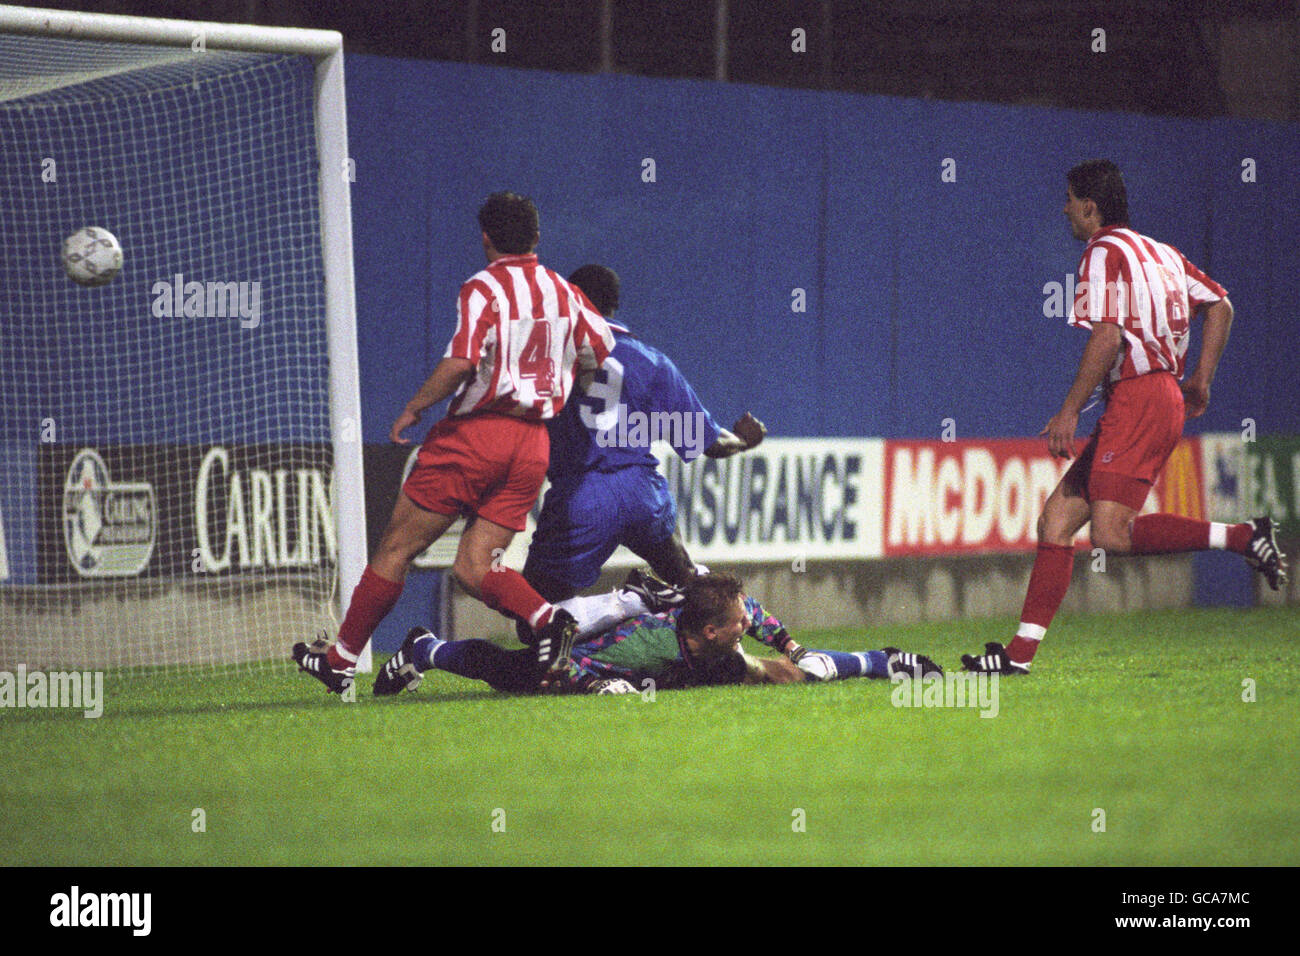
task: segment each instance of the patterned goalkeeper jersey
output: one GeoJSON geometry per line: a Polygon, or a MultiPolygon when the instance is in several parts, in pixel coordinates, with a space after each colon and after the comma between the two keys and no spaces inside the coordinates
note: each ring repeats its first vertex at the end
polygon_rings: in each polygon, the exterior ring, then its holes
{"type": "MultiPolygon", "coordinates": [[[[658,690],[704,685],[741,683],[746,671],[745,655],[739,646],[734,653],[706,661],[690,654],[678,633],[677,624],[680,608],[661,614],[644,614],[627,620],[591,640],[573,647],[572,659],[576,667],[573,679],[580,682],[609,677],[622,677],[639,690],[648,678],[658,690]]],[[[744,596],[744,607],[752,622],[744,634],[779,650],[785,647],[790,637],[779,621],[764,610],[755,598],[744,596]]]]}

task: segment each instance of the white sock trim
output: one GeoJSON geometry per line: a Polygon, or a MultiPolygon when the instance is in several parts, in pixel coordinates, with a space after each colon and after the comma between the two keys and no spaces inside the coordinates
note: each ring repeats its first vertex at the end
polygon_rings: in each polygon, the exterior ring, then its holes
{"type": "Polygon", "coordinates": [[[340,641],[336,641],[334,647],[339,656],[350,663],[356,663],[359,655],[352,654],[340,641]]]}
{"type": "Polygon", "coordinates": [[[1208,545],[1210,549],[1223,550],[1227,549],[1229,527],[1226,523],[1210,522],[1208,545]]]}
{"type": "Polygon", "coordinates": [[[554,606],[548,603],[542,605],[529,619],[529,625],[535,630],[537,627],[537,622],[548,612],[553,612],[554,606]]]}
{"type": "Polygon", "coordinates": [[[1045,635],[1046,631],[1045,627],[1025,622],[1020,622],[1016,635],[1016,637],[1033,641],[1041,641],[1045,635]]]}
{"type": "Polygon", "coordinates": [[[868,657],[865,652],[855,652],[854,656],[860,661],[861,667],[860,675],[865,676],[870,672],[870,666],[868,657]]]}
{"type": "Polygon", "coordinates": [[[417,668],[419,670],[425,670],[432,669],[436,666],[433,662],[433,658],[439,648],[449,642],[447,640],[439,638],[431,633],[429,633],[415,640],[414,644],[418,645],[425,641],[431,641],[427,654],[428,667],[423,669],[417,668]]]}

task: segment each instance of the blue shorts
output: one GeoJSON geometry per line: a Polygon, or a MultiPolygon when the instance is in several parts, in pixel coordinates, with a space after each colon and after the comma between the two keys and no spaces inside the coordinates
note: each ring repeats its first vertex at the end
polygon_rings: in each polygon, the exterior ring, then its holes
{"type": "Polygon", "coordinates": [[[574,590],[587,588],[597,580],[602,567],[621,543],[639,554],[670,539],[675,532],[676,508],[663,475],[650,467],[630,467],[611,472],[589,472],[562,486],[553,486],[547,490],[523,573],[526,578],[535,573],[574,590]]]}

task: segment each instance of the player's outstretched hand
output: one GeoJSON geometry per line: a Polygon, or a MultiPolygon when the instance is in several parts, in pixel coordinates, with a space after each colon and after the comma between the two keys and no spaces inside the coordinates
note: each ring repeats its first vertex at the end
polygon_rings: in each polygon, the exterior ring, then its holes
{"type": "Polygon", "coordinates": [[[420,414],[413,412],[406,407],[394,423],[390,431],[390,441],[397,444],[407,445],[411,444],[411,439],[402,437],[401,433],[419,422],[420,414]]]}
{"type": "Polygon", "coordinates": [[[1052,456],[1067,459],[1074,458],[1074,441],[1078,423],[1078,415],[1062,411],[1053,416],[1039,434],[1048,438],[1049,449],[1052,456]]]}
{"type": "Polygon", "coordinates": [[[1194,378],[1190,378],[1180,384],[1183,395],[1185,406],[1185,414],[1187,418],[1194,418],[1204,414],[1209,404],[1210,390],[1209,386],[1194,378]]]}
{"type": "Polygon", "coordinates": [[[761,443],[766,434],[766,429],[763,423],[747,411],[732,427],[731,431],[745,443],[748,450],[756,447],[761,443]]]}

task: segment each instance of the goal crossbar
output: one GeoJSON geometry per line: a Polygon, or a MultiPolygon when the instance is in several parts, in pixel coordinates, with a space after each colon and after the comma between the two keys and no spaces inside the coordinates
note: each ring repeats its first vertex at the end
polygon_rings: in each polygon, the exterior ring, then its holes
{"type": "Polygon", "coordinates": [[[342,49],[342,35],[335,31],[151,18],[136,16],[50,10],[37,8],[0,6],[0,32],[48,36],[61,38],[158,45],[190,46],[201,36],[206,47],[253,52],[298,54],[319,57],[328,56],[342,49]]]}

